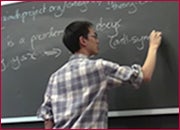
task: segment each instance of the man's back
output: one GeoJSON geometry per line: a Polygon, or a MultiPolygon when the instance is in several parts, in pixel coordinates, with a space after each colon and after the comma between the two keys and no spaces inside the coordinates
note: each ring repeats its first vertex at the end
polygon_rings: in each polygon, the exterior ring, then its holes
{"type": "Polygon", "coordinates": [[[102,68],[100,64],[98,64],[98,60],[89,60],[86,56],[82,55],[73,55],[70,59],[68,63],[67,63],[61,68],[52,75],[47,89],[46,94],[50,96],[51,103],[52,107],[52,112],[54,116],[55,128],[106,128],[107,122],[107,113],[108,109],[106,99],[106,82],[105,77],[102,72],[102,68]]]}

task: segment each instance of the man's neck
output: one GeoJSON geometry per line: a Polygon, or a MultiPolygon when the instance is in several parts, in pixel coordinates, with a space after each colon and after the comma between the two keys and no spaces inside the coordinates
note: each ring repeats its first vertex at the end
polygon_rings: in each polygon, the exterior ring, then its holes
{"type": "Polygon", "coordinates": [[[82,49],[78,50],[80,51],[75,52],[75,54],[80,54],[88,56],[90,56],[90,55],[86,50],[82,49]]]}

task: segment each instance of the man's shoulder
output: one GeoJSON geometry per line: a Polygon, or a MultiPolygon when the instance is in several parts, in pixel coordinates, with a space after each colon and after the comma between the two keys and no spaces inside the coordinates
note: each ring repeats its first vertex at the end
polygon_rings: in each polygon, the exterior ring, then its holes
{"type": "Polygon", "coordinates": [[[67,65],[68,67],[68,62],[65,63],[65,64],[60,67],[51,74],[51,78],[52,77],[56,76],[66,71],[67,65]]]}

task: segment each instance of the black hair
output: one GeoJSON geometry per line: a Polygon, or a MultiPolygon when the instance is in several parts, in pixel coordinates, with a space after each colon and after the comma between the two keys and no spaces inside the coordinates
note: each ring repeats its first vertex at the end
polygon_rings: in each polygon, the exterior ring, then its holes
{"type": "Polygon", "coordinates": [[[87,38],[87,36],[89,32],[89,28],[93,26],[94,25],[90,22],[86,21],[75,21],[71,23],[65,28],[65,29],[63,37],[63,42],[68,49],[73,53],[74,53],[80,49],[79,38],[80,36],[84,36],[82,37],[87,38]]]}

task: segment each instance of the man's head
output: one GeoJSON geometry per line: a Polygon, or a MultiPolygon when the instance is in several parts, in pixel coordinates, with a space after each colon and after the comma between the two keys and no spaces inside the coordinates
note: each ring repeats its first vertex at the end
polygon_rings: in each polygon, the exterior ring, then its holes
{"type": "Polygon", "coordinates": [[[87,55],[92,55],[97,54],[99,50],[98,47],[99,41],[97,37],[97,35],[94,29],[93,28],[93,24],[89,22],[85,21],[77,21],[70,23],[65,29],[63,38],[63,42],[68,49],[73,53],[77,53],[77,52],[86,54],[87,55]]]}

